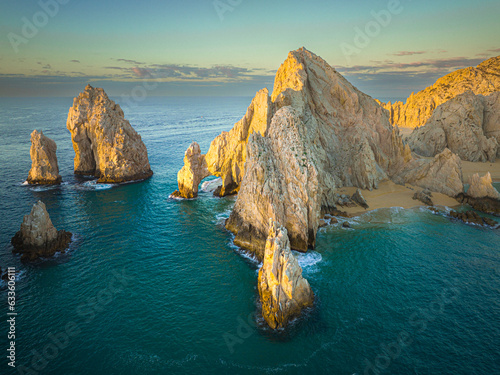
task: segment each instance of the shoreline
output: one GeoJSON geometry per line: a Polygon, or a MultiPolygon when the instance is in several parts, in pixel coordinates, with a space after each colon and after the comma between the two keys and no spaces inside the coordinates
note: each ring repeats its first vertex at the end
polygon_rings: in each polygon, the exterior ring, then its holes
{"type": "MultiPolygon", "coordinates": [[[[360,190],[369,207],[366,210],[359,206],[351,207],[341,207],[340,209],[348,213],[351,217],[358,216],[371,211],[383,208],[401,207],[405,209],[424,206],[427,206],[420,201],[413,198],[414,193],[424,189],[407,184],[404,186],[396,184],[388,179],[379,183],[378,189],[370,190],[360,190]]],[[[434,206],[444,206],[452,208],[461,205],[458,201],[444,194],[432,192],[432,199],[434,206]]],[[[356,191],[357,187],[344,187],[337,190],[338,194],[346,194],[350,196],[356,191]]]]}

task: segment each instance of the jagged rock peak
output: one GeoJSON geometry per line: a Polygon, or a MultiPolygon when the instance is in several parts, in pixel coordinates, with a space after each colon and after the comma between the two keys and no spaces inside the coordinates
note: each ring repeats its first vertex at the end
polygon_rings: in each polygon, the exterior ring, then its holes
{"type": "Polygon", "coordinates": [[[27,182],[30,184],[57,184],[61,182],[61,177],[59,173],[58,163],[56,153],[57,147],[55,141],[45,136],[42,131],[34,130],[31,134],[31,140],[30,155],[32,164],[28,175],[27,182]]]}
{"type": "Polygon", "coordinates": [[[24,216],[20,229],[11,240],[14,247],[13,253],[22,253],[21,260],[34,260],[40,257],[48,257],[54,255],[56,252],[65,250],[71,240],[71,233],[61,230],[58,231],[53,225],[44,203],[39,201],[32,206],[30,214],[24,216]]]}
{"type": "Polygon", "coordinates": [[[287,234],[287,230],[278,223],[270,219],[269,222],[269,231],[266,243],[264,260],[258,276],[258,288],[262,306],[262,314],[265,320],[272,329],[284,328],[290,320],[298,316],[305,307],[312,306],[314,301],[314,295],[308,282],[302,275],[302,270],[297,260],[291,252],[289,241],[287,234]]]}
{"type": "Polygon", "coordinates": [[[391,123],[400,127],[408,127],[412,128],[423,126],[431,116],[435,108],[441,104],[469,90],[476,94],[488,95],[500,90],[500,55],[489,59],[483,62],[476,67],[470,67],[458,70],[438,79],[434,84],[419,92],[410,96],[405,103],[398,101],[393,104],[389,103],[381,103],[390,113],[391,123]]]}
{"type": "Polygon", "coordinates": [[[470,186],[467,191],[467,195],[474,198],[482,198],[487,197],[496,199],[500,199],[500,193],[493,187],[491,175],[488,171],[483,177],[480,177],[478,173],[471,176],[470,181],[470,186]]]}
{"type": "Polygon", "coordinates": [[[152,176],[146,147],[139,135],[125,118],[122,110],[118,104],[110,100],[102,88],[97,88],[87,85],[83,93],[74,99],[73,105],[68,112],[67,127],[70,132],[75,152],[74,169],[76,174],[93,175],[99,178],[98,182],[121,182],[144,179],[152,176]]]}

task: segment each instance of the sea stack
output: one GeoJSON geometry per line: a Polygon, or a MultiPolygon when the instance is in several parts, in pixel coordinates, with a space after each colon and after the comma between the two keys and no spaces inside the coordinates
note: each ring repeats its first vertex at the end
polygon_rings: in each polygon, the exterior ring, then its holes
{"type": "Polygon", "coordinates": [[[262,306],[262,314],[265,320],[272,329],[277,329],[285,327],[291,319],[300,315],[304,308],[312,306],[314,301],[314,295],[308,282],[302,275],[302,270],[290,249],[290,245],[286,229],[276,222],[271,219],[269,221],[269,234],[266,243],[263,265],[259,271],[258,280],[258,288],[262,306]]]}
{"type": "Polygon", "coordinates": [[[468,204],[476,210],[495,215],[500,215],[500,193],[493,187],[490,173],[489,172],[484,175],[486,176],[480,177],[477,173],[471,176],[469,188],[465,194],[461,194],[456,198],[459,202],[468,204]]]}
{"type": "Polygon", "coordinates": [[[57,252],[64,252],[71,241],[72,234],[63,230],[57,230],[52,223],[44,203],[39,200],[32,208],[30,214],[25,215],[20,229],[10,241],[14,247],[13,253],[22,253],[21,261],[32,261],[42,257],[48,257],[52,256],[57,252]]]}
{"type": "Polygon", "coordinates": [[[75,153],[74,166],[74,174],[92,175],[98,178],[98,182],[107,183],[117,183],[129,181],[146,179],[152,176],[146,147],[142,141],[141,137],[124,117],[124,113],[118,104],[110,100],[102,88],[97,88],[87,85],[84,92],[74,99],[73,105],[68,112],[67,127],[70,132],[75,153]]]}
{"type": "Polygon", "coordinates": [[[57,147],[55,141],[45,136],[42,131],[34,130],[31,134],[31,141],[30,154],[32,165],[28,175],[27,182],[30,184],[44,184],[48,185],[53,184],[57,184],[61,182],[61,177],[59,173],[58,163],[56,153],[57,147]]]}

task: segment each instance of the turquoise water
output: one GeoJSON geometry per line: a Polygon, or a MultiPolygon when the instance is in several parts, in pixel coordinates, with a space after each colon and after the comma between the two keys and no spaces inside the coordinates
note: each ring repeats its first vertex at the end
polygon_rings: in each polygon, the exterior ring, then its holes
{"type": "MultiPolygon", "coordinates": [[[[375,211],[351,220],[352,229],[329,227],[319,231],[316,250],[298,258],[317,297],[315,307],[286,331],[276,334],[265,328],[259,315],[256,284],[258,265],[231,244],[232,236],[222,227],[235,198],[218,199],[203,191],[198,200],[180,201],[167,199],[176,186],[176,173],[182,165],[183,153],[192,140],[197,140],[205,152],[213,138],[243,116],[251,98],[149,98],[126,112],[126,116],[142,136],[148,150],[154,177],[141,183],[103,186],[72,176],[73,149],[65,123],[72,98],[53,99],[0,99],[0,266],[15,266],[21,273],[17,285],[16,370],[9,369],[6,358],[0,360],[0,374],[23,373],[21,365],[41,374],[343,374],[500,374],[500,231],[457,223],[423,209],[404,210],[396,208],[375,211]],[[40,199],[45,202],[55,227],[74,232],[74,241],[68,253],[47,261],[24,266],[11,252],[10,240],[33,203],[40,199]],[[22,186],[30,167],[29,134],[36,127],[58,143],[58,158],[64,185],[51,188],[22,186]],[[59,337],[59,347],[52,344],[59,337]]],[[[0,347],[6,353],[8,324],[3,322],[0,347]]],[[[7,312],[6,291],[0,292],[2,315],[7,312]]]]}

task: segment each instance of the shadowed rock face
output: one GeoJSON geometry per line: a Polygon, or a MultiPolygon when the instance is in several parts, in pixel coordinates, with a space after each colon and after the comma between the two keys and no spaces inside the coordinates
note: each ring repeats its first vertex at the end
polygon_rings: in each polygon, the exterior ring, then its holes
{"type": "Polygon", "coordinates": [[[425,126],[415,129],[408,138],[408,143],[413,151],[423,156],[434,156],[448,148],[463,160],[474,162],[494,162],[498,151],[498,141],[500,141],[500,123],[497,117],[500,113],[500,91],[489,96],[475,95],[471,90],[459,95],[437,107],[425,126]]]}
{"type": "Polygon", "coordinates": [[[302,270],[291,251],[286,229],[270,219],[268,237],[266,242],[263,265],[259,271],[258,280],[258,288],[262,306],[262,314],[269,326],[273,329],[282,328],[293,318],[298,316],[305,307],[312,306],[314,301],[314,295],[307,280],[302,277],[302,270]]]}
{"type": "Polygon", "coordinates": [[[500,55],[480,63],[476,68],[470,67],[453,72],[437,80],[435,84],[417,93],[410,96],[405,103],[398,101],[393,104],[389,103],[381,103],[383,107],[389,111],[391,123],[400,127],[408,127],[413,128],[423,126],[431,116],[436,107],[457,96],[470,90],[475,94],[488,95],[500,90],[500,55]]]}
{"type": "Polygon", "coordinates": [[[472,175],[470,181],[470,186],[466,194],[461,194],[456,198],[459,202],[470,205],[476,210],[496,215],[500,215],[500,193],[493,187],[490,173],[488,172],[485,176],[481,177],[477,174],[472,175]]]}
{"type": "Polygon", "coordinates": [[[28,175],[27,182],[30,184],[57,184],[61,182],[61,176],[59,175],[59,171],[56,153],[57,147],[55,142],[51,139],[45,136],[42,131],[34,130],[31,134],[31,143],[30,154],[32,165],[28,175]]]}
{"type": "Polygon", "coordinates": [[[67,127],[70,132],[75,152],[74,167],[75,174],[93,175],[99,178],[98,182],[116,183],[144,179],[152,176],[146,148],[140,136],[125,118],[120,106],[108,98],[103,89],[88,85],[83,93],[74,99],[73,105],[68,112],[67,127]]]}
{"type": "Polygon", "coordinates": [[[185,153],[184,166],[178,173],[178,182],[179,190],[172,194],[177,197],[190,198],[196,197],[198,192],[198,186],[202,179],[211,175],[222,177],[222,187],[217,190],[217,195],[222,196],[234,194],[238,192],[244,173],[244,166],[247,154],[246,150],[249,137],[255,131],[265,136],[272,112],[272,108],[267,89],[261,89],[256,95],[249,106],[245,115],[229,132],[223,132],[213,140],[206,155],[202,154],[198,144],[194,141],[185,153]]]}
{"type": "Polygon", "coordinates": [[[32,208],[30,214],[25,215],[20,229],[11,240],[14,247],[13,253],[22,253],[21,260],[26,261],[36,260],[40,257],[49,257],[60,251],[64,251],[67,247],[71,240],[72,234],[63,230],[57,231],[51,221],[44,202],[38,201],[32,208]]]}

